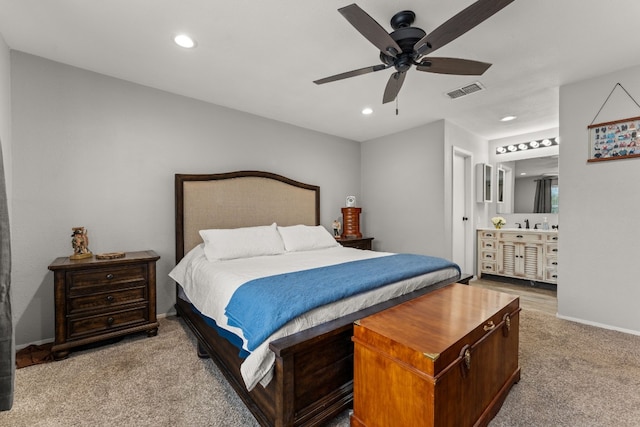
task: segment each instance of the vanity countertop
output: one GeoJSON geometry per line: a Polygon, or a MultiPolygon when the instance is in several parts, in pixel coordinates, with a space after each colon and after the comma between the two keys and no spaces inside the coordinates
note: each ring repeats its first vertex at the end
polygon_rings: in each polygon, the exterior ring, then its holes
{"type": "Polygon", "coordinates": [[[530,228],[530,229],[521,228],[521,229],[515,227],[513,228],[504,227],[500,229],[497,229],[493,227],[478,227],[477,230],[489,231],[512,232],[524,232],[547,233],[558,233],[558,230],[553,229],[549,230],[537,229],[530,228]]]}

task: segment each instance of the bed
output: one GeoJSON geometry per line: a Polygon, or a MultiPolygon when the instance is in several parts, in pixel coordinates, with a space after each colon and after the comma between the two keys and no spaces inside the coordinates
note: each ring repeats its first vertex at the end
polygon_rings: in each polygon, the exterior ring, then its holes
{"type": "MultiPolygon", "coordinates": [[[[264,426],[304,426],[321,425],[351,406],[353,395],[353,361],[352,324],[356,320],[459,280],[461,275],[457,272],[425,287],[275,340],[268,342],[268,348],[275,360],[272,370],[272,377],[268,383],[248,389],[242,376],[241,367],[244,359],[238,354],[238,347],[223,337],[183,294],[180,284],[176,285],[176,311],[197,338],[199,357],[211,357],[260,424],[264,426]]],[[[283,227],[300,225],[315,226],[320,225],[320,188],[271,173],[256,171],[242,171],[220,174],[175,174],[176,216],[176,265],[195,248],[203,243],[199,230],[220,229],[231,229],[276,223],[283,227]]]]}

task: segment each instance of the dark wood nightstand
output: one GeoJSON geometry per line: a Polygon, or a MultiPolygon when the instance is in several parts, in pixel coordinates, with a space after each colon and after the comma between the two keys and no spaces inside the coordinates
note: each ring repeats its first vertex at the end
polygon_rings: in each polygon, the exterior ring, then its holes
{"type": "Polygon", "coordinates": [[[375,238],[369,237],[364,237],[360,238],[338,238],[335,240],[345,247],[350,247],[365,250],[372,250],[372,240],[375,238]]]}
{"type": "Polygon", "coordinates": [[[65,359],[72,348],[133,333],[146,331],[149,336],[157,335],[158,325],[156,314],[156,262],[160,257],[152,250],[136,252],[127,252],[123,258],[100,260],[93,257],[79,260],[71,260],[67,257],[57,258],[48,268],[54,272],[55,300],[55,340],[52,351],[55,360],[65,359]]]}

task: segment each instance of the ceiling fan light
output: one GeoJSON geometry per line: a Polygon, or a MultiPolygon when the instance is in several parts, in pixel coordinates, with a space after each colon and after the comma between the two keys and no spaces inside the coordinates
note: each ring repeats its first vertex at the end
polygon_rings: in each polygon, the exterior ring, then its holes
{"type": "Polygon", "coordinates": [[[360,112],[364,115],[371,115],[373,112],[372,108],[368,107],[366,107],[360,112]]]}

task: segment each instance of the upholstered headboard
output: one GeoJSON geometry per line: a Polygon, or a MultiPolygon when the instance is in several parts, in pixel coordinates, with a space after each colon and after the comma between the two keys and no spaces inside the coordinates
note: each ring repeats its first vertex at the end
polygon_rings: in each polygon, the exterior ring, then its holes
{"type": "Polygon", "coordinates": [[[276,174],[257,171],[241,171],[216,174],[175,174],[176,238],[176,264],[190,250],[202,242],[199,233],[202,229],[246,227],[276,223],[283,226],[300,224],[319,225],[320,221],[320,187],[301,183],[276,174]]]}

